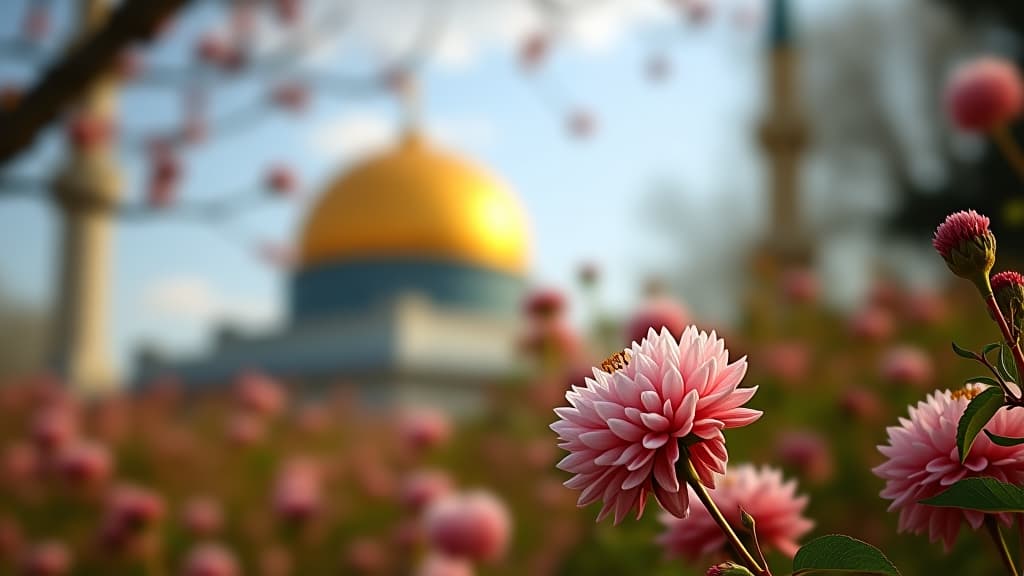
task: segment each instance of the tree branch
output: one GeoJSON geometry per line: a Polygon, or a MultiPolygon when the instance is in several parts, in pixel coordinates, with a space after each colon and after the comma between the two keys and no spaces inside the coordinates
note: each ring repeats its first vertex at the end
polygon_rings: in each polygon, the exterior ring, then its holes
{"type": "Polygon", "coordinates": [[[38,83],[26,92],[13,108],[0,112],[0,167],[33,143],[37,134],[53,121],[60,113],[104,73],[112,69],[120,53],[135,41],[146,41],[152,37],[163,23],[192,0],[124,0],[98,30],[84,38],[44,73],[38,83]]]}

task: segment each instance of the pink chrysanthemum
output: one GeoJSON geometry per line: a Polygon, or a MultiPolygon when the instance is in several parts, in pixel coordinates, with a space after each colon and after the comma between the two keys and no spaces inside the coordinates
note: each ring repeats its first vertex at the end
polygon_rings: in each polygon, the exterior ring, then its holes
{"type": "MultiPolygon", "coordinates": [[[[956,442],[957,425],[970,400],[985,388],[980,384],[969,384],[953,393],[948,390],[934,392],[909,410],[909,418],[900,418],[900,425],[887,428],[889,444],[877,447],[887,460],[872,471],[887,482],[880,496],[892,500],[889,510],[899,510],[899,530],[920,533],[927,532],[931,541],[942,540],[946,551],[951,549],[964,519],[975,530],[983,523],[982,512],[928,506],[917,503],[941,492],[964,477],[989,476],[1004,482],[1019,484],[1024,482],[1024,446],[1002,447],[993,443],[983,434],[978,435],[964,464],[960,463],[956,442]]],[[[1004,408],[997,413],[984,428],[994,434],[1012,437],[1024,437],[1024,421],[1004,408]]],[[[1009,517],[1002,514],[1001,519],[1008,523],[1009,517]]]]}
{"type": "Polygon", "coordinates": [[[616,524],[633,508],[639,517],[643,512],[649,492],[653,492],[662,507],[677,517],[687,516],[688,494],[682,487],[675,468],[683,455],[679,443],[686,437],[689,455],[703,485],[715,487],[715,473],[724,473],[728,456],[722,429],[746,426],[759,418],[762,412],[742,407],[755,393],[757,388],[738,388],[748,366],[744,358],[730,364],[723,340],[689,326],[677,342],[667,328],[658,333],[651,329],[646,339],[605,361],[583,387],[574,386],[565,396],[571,405],[554,410],[560,419],[550,426],[563,442],[558,445],[571,453],[558,463],[559,468],[576,475],[564,485],[582,491],[577,504],[582,507],[600,499],[604,502],[598,520],[613,512],[616,524]]]}
{"type": "Polygon", "coordinates": [[[986,132],[1010,121],[1020,114],[1024,100],[1024,90],[1019,72],[1014,64],[1004,59],[995,57],[982,57],[958,67],[951,76],[946,87],[946,107],[955,126],[961,130],[973,132],[986,132]]]}
{"type": "Polygon", "coordinates": [[[933,246],[945,259],[949,259],[953,250],[959,247],[962,243],[983,237],[990,233],[989,226],[990,222],[989,218],[973,210],[961,211],[947,216],[943,223],[938,226],[935,232],[933,240],[933,246]]]}
{"type": "MultiPolygon", "coordinates": [[[[791,558],[799,548],[798,540],[812,529],[814,523],[803,516],[808,500],[807,496],[796,496],[796,480],[784,481],[781,471],[767,466],[758,468],[747,463],[731,468],[717,488],[710,491],[712,499],[732,525],[739,526],[741,508],[755,519],[759,542],[765,549],[775,549],[791,558]]],[[[725,536],[705,508],[695,506],[687,518],[681,519],[664,513],[660,516],[667,530],[659,536],[658,541],[672,557],[681,557],[692,561],[726,551],[729,545],[725,536]]]]}

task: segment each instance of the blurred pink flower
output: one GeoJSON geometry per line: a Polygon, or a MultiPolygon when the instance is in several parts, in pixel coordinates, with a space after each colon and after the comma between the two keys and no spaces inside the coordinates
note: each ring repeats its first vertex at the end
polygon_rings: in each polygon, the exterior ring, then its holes
{"type": "Polygon", "coordinates": [[[452,558],[439,554],[434,553],[425,557],[414,573],[415,576],[474,576],[473,565],[464,559],[452,558]]]}
{"type": "Polygon", "coordinates": [[[738,388],[748,368],[745,357],[730,364],[724,340],[691,326],[683,332],[678,342],[666,327],[658,333],[650,329],[645,340],[603,362],[583,387],[575,387],[565,395],[571,406],[554,409],[560,419],[550,426],[562,441],[559,446],[570,452],[557,466],[576,475],[565,486],[582,491],[577,505],[584,506],[603,498],[598,521],[614,511],[614,523],[620,522],[631,509],[636,509],[638,518],[643,513],[648,493],[653,492],[661,506],[674,515],[685,518],[689,501],[675,470],[681,455],[680,442],[685,438],[690,442],[688,454],[703,485],[715,487],[715,473],[724,473],[728,455],[722,430],[748,425],[761,417],[761,411],[740,407],[755,395],[757,388],[738,388]]]}
{"type": "Polygon", "coordinates": [[[563,364],[577,358],[583,346],[575,330],[565,321],[557,319],[548,321],[535,321],[530,323],[526,333],[521,342],[521,347],[524,352],[534,358],[542,360],[552,360],[563,364]]]}
{"type": "Polygon", "coordinates": [[[445,443],[451,435],[451,425],[447,416],[439,410],[421,407],[414,409],[406,409],[399,415],[398,424],[399,436],[405,446],[415,452],[431,449],[445,443]]]}
{"type": "Polygon", "coordinates": [[[862,387],[856,386],[845,388],[842,392],[839,399],[839,407],[845,414],[862,421],[876,419],[881,413],[883,408],[882,403],[877,394],[872,390],[862,387]]]}
{"type": "Polygon", "coordinates": [[[361,573],[376,573],[381,571],[388,562],[388,552],[378,541],[365,537],[360,537],[351,541],[347,547],[345,560],[347,565],[361,573]]]}
{"type": "Polygon", "coordinates": [[[31,546],[23,560],[19,574],[26,576],[61,576],[70,572],[72,561],[71,554],[66,545],[56,540],[50,540],[31,546]]]}
{"type": "Polygon", "coordinates": [[[932,359],[926,351],[916,346],[908,345],[890,347],[882,357],[880,365],[880,372],[883,379],[899,384],[903,384],[918,387],[922,387],[932,382],[934,371],[932,359]]]}
{"type": "Polygon", "coordinates": [[[223,511],[220,502],[213,497],[199,496],[187,499],[183,505],[181,516],[181,521],[186,530],[194,537],[210,537],[215,535],[220,531],[223,524],[223,511]]]}
{"type": "MultiPolygon", "coordinates": [[[[1012,484],[1024,484],[1024,446],[1002,447],[992,443],[985,434],[978,434],[965,462],[961,465],[956,444],[956,434],[958,423],[970,400],[986,388],[979,384],[969,384],[963,388],[952,392],[948,390],[933,392],[915,406],[909,408],[909,418],[900,418],[899,425],[888,428],[888,444],[877,447],[887,460],[872,471],[887,483],[880,496],[891,501],[889,511],[899,510],[899,532],[927,533],[931,541],[942,541],[947,552],[952,548],[963,520],[974,530],[981,526],[984,516],[981,512],[923,505],[917,502],[935,495],[962,478],[987,476],[1012,484]]],[[[1004,408],[998,411],[985,427],[991,433],[1011,437],[1024,437],[1024,421],[1004,408]]],[[[1000,519],[1007,524],[1012,520],[1008,514],[999,514],[1000,519]]]]}
{"type": "Polygon", "coordinates": [[[428,542],[436,550],[446,555],[481,562],[493,562],[503,557],[510,539],[511,520],[508,510],[503,502],[491,492],[479,491],[452,494],[434,502],[425,512],[424,525],[428,542]]]}
{"type": "Polygon", "coordinates": [[[813,270],[805,268],[792,268],[785,271],[782,278],[782,289],[784,297],[791,302],[801,304],[807,304],[815,302],[818,298],[820,290],[820,284],[817,276],[813,270]]]}
{"type": "Polygon", "coordinates": [[[785,384],[797,384],[806,380],[811,370],[811,350],[806,343],[794,340],[792,341],[777,341],[769,343],[760,352],[759,359],[761,368],[763,372],[785,384]]]}
{"type": "Polygon", "coordinates": [[[640,342],[646,337],[651,329],[658,333],[665,327],[675,338],[683,333],[691,319],[689,312],[684,306],[675,300],[666,296],[660,295],[649,298],[628,320],[626,328],[626,339],[627,345],[633,342],[640,342]]]}
{"type": "MultiPolygon", "coordinates": [[[[741,508],[755,519],[759,542],[766,549],[773,549],[792,557],[799,548],[798,540],[813,528],[813,523],[803,515],[808,500],[806,496],[797,496],[795,479],[784,483],[781,471],[765,466],[757,468],[749,464],[742,464],[729,469],[717,488],[710,490],[711,498],[732,526],[741,526],[740,512],[741,508]]],[[[703,505],[693,507],[688,517],[680,519],[664,512],[660,517],[667,530],[658,537],[658,541],[672,557],[681,557],[693,561],[728,550],[728,543],[724,535],[703,505]]]]}
{"type": "Polygon", "coordinates": [[[285,463],[279,473],[276,481],[273,498],[273,507],[276,514],[286,522],[295,523],[303,523],[313,518],[320,510],[322,502],[322,486],[321,470],[315,462],[304,458],[294,458],[285,463]]]}
{"type": "Polygon", "coordinates": [[[923,326],[934,326],[943,322],[948,317],[948,307],[945,299],[938,293],[927,291],[916,291],[907,295],[904,307],[907,316],[910,321],[923,326]]]}
{"type": "Polygon", "coordinates": [[[267,430],[267,425],[266,420],[255,414],[248,412],[237,412],[229,417],[226,423],[226,435],[231,442],[241,446],[251,446],[259,443],[265,438],[267,430]]]}
{"type": "Polygon", "coordinates": [[[164,500],[155,492],[133,484],[122,484],[113,488],[110,493],[99,534],[102,544],[111,549],[120,550],[132,544],[134,539],[148,530],[163,517],[165,509],[164,500]]]}
{"type": "Polygon", "coordinates": [[[890,338],[894,330],[894,324],[891,314],[885,309],[876,305],[871,305],[855,313],[848,323],[851,334],[856,338],[868,342],[881,342],[890,338]]]}
{"type": "Polygon", "coordinates": [[[834,468],[832,452],[827,439],[820,434],[810,430],[789,430],[781,433],[778,437],[775,444],[775,452],[779,460],[784,466],[794,469],[803,478],[813,483],[818,484],[828,481],[833,476],[834,468]]]}
{"type": "Polygon", "coordinates": [[[247,371],[239,374],[235,383],[236,396],[241,409],[263,416],[273,416],[279,414],[285,407],[286,399],[284,390],[276,380],[264,374],[253,371],[247,371]]]}
{"type": "Polygon", "coordinates": [[[961,130],[972,132],[988,132],[1011,121],[1020,114],[1024,100],[1024,89],[1018,69],[1012,62],[1002,58],[991,56],[985,56],[965,63],[956,68],[948,80],[945,90],[945,100],[948,113],[954,125],[961,130]]]}
{"type": "Polygon", "coordinates": [[[181,572],[182,576],[238,576],[241,572],[238,561],[233,553],[221,544],[205,543],[196,546],[190,550],[185,560],[185,564],[181,572]]]}
{"type": "Polygon", "coordinates": [[[524,312],[530,319],[539,320],[549,320],[560,316],[564,313],[566,306],[566,298],[562,292],[553,288],[539,288],[532,291],[526,298],[523,305],[524,312]]]}
{"type": "Polygon", "coordinates": [[[453,481],[446,471],[434,469],[418,470],[408,475],[402,483],[399,496],[403,506],[415,513],[424,509],[436,500],[450,493],[453,487],[453,481]]]}
{"type": "Polygon", "coordinates": [[[42,471],[42,464],[37,449],[26,441],[17,441],[5,447],[3,455],[2,470],[2,480],[8,487],[22,485],[36,477],[42,471]]]}
{"type": "Polygon", "coordinates": [[[43,455],[52,455],[76,437],[78,432],[78,422],[77,415],[72,408],[64,403],[52,403],[39,410],[33,417],[31,433],[32,439],[43,455]]]}
{"type": "Polygon", "coordinates": [[[113,464],[110,452],[104,445],[95,442],[83,441],[78,441],[62,449],[57,456],[57,468],[64,480],[73,487],[95,486],[104,482],[109,478],[113,470],[113,464]]]}

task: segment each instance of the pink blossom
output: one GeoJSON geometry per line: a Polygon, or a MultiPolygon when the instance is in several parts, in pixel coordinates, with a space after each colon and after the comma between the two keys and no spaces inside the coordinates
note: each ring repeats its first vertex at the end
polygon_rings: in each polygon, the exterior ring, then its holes
{"type": "MultiPolygon", "coordinates": [[[[889,444],[877,447],[887,460],[872,471],[886,482],[880,496],[891,501],[889,511],[899,511],[899,532],[927,533],[931,541],[942,541],[946,550],[951,550],[963,521],[975,530],[981,526],[984,516],[981,512],[923,505],[917,502],[935,495],[962,478],[986,476],[1011,484],[1024,484],[1024,446],[1004,447],[993,444],[984,433],[978,435],[964,463],[960,463],[956,442],[957,424],[971,399],[986,388],[979,384],[970,384],[959,390],[933,392],[915,406],[909,408],[909,418],[900,418],[899,425],[887,428],[889,444]]],[[[1002,408],[984,428],[994,434],[1011,437],[1024,437],[1024,420],[1002,408]]],[[[1011,518],[1008,514],[999,514],[1000,519],[1009,525],[1011,518]]]]}
{"type": "Polygon", "coordinates": [[[197,545],[188,553],[181,576],[236,576],[241,573],[238,561],[233,553],[222,545],[210,543],[197,545]]]}
{"type": "Polygon", "coordinates": [[[851,333],[854,337],[867,342],[881,342],[891,337],[895,328],[892,316],[886,309],[876,305],[872,305],[860,310],[850,319],[849,328],[851,333]]]}
{"type": "Polygon", "coordinates": [[[321,487],[322,483],[321,472],[315,462],[301,458],[295,458],[285,463],[278,475],[274,491],[273,504],[276,514],[285,521],[293,523],[302,523],[308,521],[320,511],[322,500],[321,487]]]}
{"type": "Polygon", "coordinates": [[[780,463],[795,470],[804,478],[816,484],[823,483],[831,478],[834,470],[833,457],[828,442],[823,436],[816,432],[808,430],[789,430],[780,434],[775,445],[775,451],[780,463]]]}
{"type": "Polygon", "coordinates": [[[103,544],[116,550],[130,545],[134,539],[149,529],[163,517],[165,508],[163,500],[158,494],[148,489],[133,484],[122,484],[114,488],[110,494],[101,528],[100,537],[103,544]]]}
{"type": "Polygon", "coordinates": [[[404,410],[399,417],[399,435],[405,446],[415,452],[421,451],[436,447],[447,441],[451,434],[451,425],[446,415],[436,409],[424,408],[404,410]]]}
{"type": "Polygon", "coordinates": [[[379,541],[363,537],[354,540],[350,542],[346,550],[346,563],[351,567],[362,573],[371,573],[380,572],[386,564],[388,559],[387,552],[379,541]]]}
{"type": "Polygon", "coordinates": [[[1008,287],[1017,287],[1024,286],[1024,276],[1018,272],[1014,271],[1002,271],[991,276],[991,286],[994,293],[1008,287]]]}
{"type": "Polygon", "coordinates": [[[104,445],[93,442],[80,441],[64,448],[57,454],[57,468],[66,482],[73,486],[82,486],[95,485],[103,482],[110,476],[113,466],[110,452],[104,445]]]}
{"type": "Polygon", "coordinates": [[[78,432],[78,421],[77,416],[71,408],[62,403],[53,403],[38,411],[33,418],[31,435],[40,452],[47,455],[54,453],[66,445],[76,437],[78,432]]]}
{"type": "Polygon", "coordinates": [[[505,504],[491,493],[482,490],[450,495],[437,501],[428,508],[425,514],[424,523],[427,540],[434,549],[446,555],[481,562],[494,562],[503,556],[509,542],[511,529],[511,520],[505,504]]]}
{"type": "Polygon", "coordinates": [[[921,387],[931,382],[934,371],[932,359],[928,353],[919,347],[908,345],[904,345],[891,348],[885,352],[880,365],[880,373],[884,379],[899,384],[904,384],[921,387]]]}
{"type": "Polygon", "coordinates": [[[265,438],[267,425],[264,419],[254,414],[246,412],[237,412],[230,416],[226,423],[226,435],[231,442],[241,446],[251,446],[259,443],[265,438]]]}
{"type": "Polygon", "coordinates": [[[263,416],[275,416],[283,410],[286,400],[284,390],[276,380],[264,374],[253,371],[247,371],[238,375],[235,384],[236,396],[241,409],[263,416]]]}
{"type": "Polygon", "coordinates": [[[820,284],[816,275],[813,270],[802,268],[793,268],[785,271],[782,280],[782,289],[784,297],[791,302],[803,304],[811,303],[817,300],[820,290],[820,284]]]}
{"type": "Polygon", "coordinates": [[[539,320],[547,320],[560,316],[564,313],[566,306],[566,301],[565,297],[561,291],[551,288],[541,288],[535,290],[528,295],[523,305],[524,311],[529,318],[539,320]]]}
{"type": "Polygon", "coordinates": [[[191,535],[198,537],[209,537],[219,533],[223,524],[223,511],[220,502],[212,497],[200,496],[190,498],[184,503],[181,515],[182,524],[191,535]]]}
{"type": "Polygon", "coordinates": [[[426,556],[415,572],[415,576],[473,576],[474,572],[471,563],[463,559],[453,558],[434,553],[426,556]]]}
{"type": "Polygon", "coordinates": [[[688,455],[703,485],[715,487],[715,473],[724,473],[728,455],[722,430],[748,425],[761,417],[761,411],[740,407],[755,395],[757,388],[738,388],[747,370],[746,358],[730,363],[724,340],[689,326],[678,340],[664,327],[659,334],[651,328],[643,341],[607,360],[586,379],[584,387],[575,386],[565,395],[571,406],[554,409],[560,419],[550,426],[563,442],[558,445],[571,453],[558,463],[559,468],[576,475],[565,486],[582,491],[577,504],[582,507],[603,499],[599,520],[614,512],[614,522],[619,523],[632,508],[640,516],[652,491],[660,504],[673,515],[685,518],[689,501],[676,472],[677,462],[688,455]],[[684,437],[690,445],[686,454],[679,446],[684,437]]]}
{"type": "Polygon", "coordinates": [[[948,315],[948,308],[946,302],[939,293],[924,291],[919,291],[909,294],[906,299],[905,306],[907,317],[913,322],[925,326],[933,326],[942,323],[948,315]]]}
{"type": "Polygon", "coordinates": [[[985,56],[966,63],[958,67],[947,81],[945,97],[947,111],[955,126],[962,130],[972,132],[987,132],[1011,121],[1020,114],[1024,100],[1024,90],[1019,72],[1014,64],[1002,58],[985,56]]]}
{"type": "Polygon", "coordinates": [[[648,300],[637,310],[633,314],[627,322],[626,333],[627,343],[642,341],[648,334],[650,328],[659,333],[664,327],[674,336],[679,336],[690,322],[690,315],[686,308],[675,300],[666,296],[654,296],[648,300]]]}
{"type": "MultiPolygon", "coordinates": [[[[729,469],[717,488],[709,491],[712,499],[732,526],[740,526],[740,512],[741,508],[755,519],[759,543],[766,549],[773,549],[792,557],[799,548],[799,539],[812,529],[814,523],[803,516],[808,500],[806,496],[797,496],[796,480],[784,481],[781,471],[767,466],[757,468],[749,464],[742,464],[729,469]]],[[[657,540],[671,556],[695,560],[727,550],[728,544],[724,535],[704,506],[694,506],[687,518],[678,518],[666,513],[660,516],[667,530],[657,540]]]]}
{"type": "Polygon", "coordinates": [[[27,576],[61,576],[70,572],[72,560],[71,554],[66,545],[56,540],[51,540],[34,545],[28,551],[22,562],[20,574],[27,576]]]}
{"type": "Polygon", "coordinates": [[[811,368],[811,349],[803,342],[795,340],[791,341],[778,341],[770,343],[761,350],[760,357],[762,364],[761,370],[765,373],[785,384],[797,384],[806,380],[811,368]]]}
{"type": "Polygon", "coordinates": [[[861,387],[848,387],[843,390],[839,399],[839,408],[846,414],[859,420],[872,420],[878,417],[883,410],[882,403],[877,394],[873,391],[869,389],[861,387]]]}
{"type": "Polygon", "coordinates": [[[947,216],[943,223],[938,226],[934,234],[933,246],[945,259],[949,259],[952,252],[966,242],[975,240],[990,234],[989,226],[990,222],[989,218],[978,213],[973,210],[968,211],[960,211],[947,216]]]}
{"type": "Polygon", "coordinates": [[[451,478],[445,471],[428,469],[414,472],[405,478],[401,486],[399,496],[403,505],[412,512],[422,511],[434,501],[448,494],[453,489],[453,483],[451,478]]]}

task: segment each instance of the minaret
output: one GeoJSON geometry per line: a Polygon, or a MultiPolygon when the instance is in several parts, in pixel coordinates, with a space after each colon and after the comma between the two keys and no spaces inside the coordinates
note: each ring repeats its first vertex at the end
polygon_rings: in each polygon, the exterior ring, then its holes
{"type": "Polygon", "coordinates": [[[773,260],[780,264],[808,263],[811,247],[802,224],[800,205],[800,161],[807,144],[808,132],[799,101],[799,52],[794,45],[791,8],[788,0],[771,0],[768,25],[769,61],[766,90],[768,106],[759,128],[759,138],[767,162],[771,217],[766,243],[773,260]]]}
{"type": "MultiPolygon", "coordinates": [[[[120,178],[109,137],[116,105],[113,79],[105,76],[89,88],[77,104],[74,113],[89,125],[81,129],[89,134],[71,135],[65,164],[58,169],[52,191],[63,221],[59,297],[53,343],[52,360],[56,369],[75,390],[88,394],[103,393],[116,384],[108,343],[111,237],[113,220],[120,193],[120,178]]],[[[108,15],[110,8],[109,0],[83,0],[80,4],[80,34],[86,34],[100,26],[108,15]]]]}

